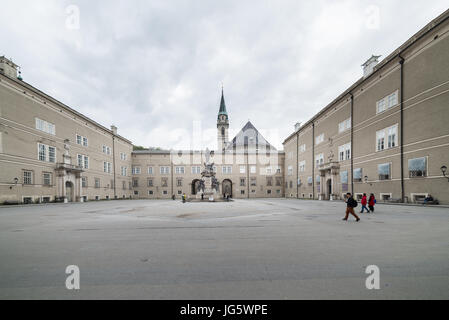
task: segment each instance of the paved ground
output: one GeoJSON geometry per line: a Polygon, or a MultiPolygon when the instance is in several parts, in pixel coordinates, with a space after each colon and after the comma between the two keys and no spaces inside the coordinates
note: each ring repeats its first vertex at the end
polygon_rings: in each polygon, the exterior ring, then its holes
{"type": "Polygon", "coordinates": [[[274,200],[239,200],[228,203],[182,203],[178,201],[117,201],[0,208],[0,298],[53,299],[326,299],[408,299],[449,299],[449,209],[378,205],[375,215],[364,214],[360,223],[341,221],[344,203],[278,199],[274,200]],[[365,267],[373,264],[379,266],[381,274],[381,290],[366,290],[365,285],[365,267]],[[81,273],[81,288],[77,292],[65,289],[66,265],[78,265],[81,273]]]}

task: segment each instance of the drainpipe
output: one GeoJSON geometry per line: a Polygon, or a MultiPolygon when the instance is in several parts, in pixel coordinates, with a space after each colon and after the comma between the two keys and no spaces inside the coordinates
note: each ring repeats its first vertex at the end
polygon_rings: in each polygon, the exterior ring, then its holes
{"type": "Polygon", "coordinates": [[[313,121],[312,123],[312,195],[313,195],[312,199],[315,199],[315,159],[315,126],[313,121]]]}
{"type": "Polygon", "coordinates": [[[399,60],[400,66],[400,154],[401,162],[400,160],[401,176],[401,200],[403,204],[405,200],[404,176],[404,153],[403,149],[404,137],[404,129],[403,122],[404,114],[403,116],[404,100],[404,93],[403,95],[404,87],[404,63],[405,59],[401,56],[400,52],[398,56],[400,58],[400,62],[399,60]]]}
{"type": "Polygon", "coordinates": [[[299,161],[299,128],[298,131],[296,135],[297,140],[296,147],[296,173],[297,171],[296,180],[297,189],[296,191],[297,195],[297,199],[299,199],[299,187],[298,183],[299,175],[299,167],[298,169],[299,161]]]}
{"type": "Polygon", "coordinates": [[[250,196],[250,176],[249,169],[250,171],[249,164],[249,155],[247,150],[246,155],[247,171],[247,179],[246,183],[247,187],[247,197],[249,200],[250,196]]]}
{"type": "Polygon", "coordinates": [[[352,93],[351,92],[349,93],[351,100],[351,105],[350,109],[351,119],[351,135],[350,133],[351,141],[351,192],[354,196],[354,188],[353,171],[354,173],[353,164],[354,148],[353,137],[354,119],[353,115],[354,111],[354,97],[352,93]]]}
{"type": "Polygon", "coordinates": [[[113,134],[112,138],[112,142],[113,148],[112,146],[113,152],[113,173],[114,195],[114,199],[117,199],[116,188],[116,169],[115,152],[115,135],[113,134]]]}

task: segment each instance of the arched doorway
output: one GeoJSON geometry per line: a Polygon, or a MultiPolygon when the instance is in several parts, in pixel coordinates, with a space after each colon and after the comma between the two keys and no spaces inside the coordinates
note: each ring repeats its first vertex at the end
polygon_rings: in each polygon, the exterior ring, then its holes
{"type": "Polygon", "coordinates": [[[200,185],[200,180],[198,179],[194,179],[191,184],[191,193],[192,195],[196,195],[198,193],[199,183],[200,185]]]}
{"type": "Polygon", "coordinates": [[[223,195],[228,194],[232,199],[232,181],[228,179],[224,179],[222,183],[222,193],[223,195]]]}
{"type": "Polygon", "coordinates": [[[326,196],[327,200],[330,200],[332,193],[332,180],[330,179],[328,179],[326,184],[327,186],[327,194],[326,196]]]}
{"type": "Polygon", "coordinates": [[[72,202],[73,200],[73,183],[69,181],[66,181],[65,185],[66,191],[66,198],[68,202],[72,202]]]}

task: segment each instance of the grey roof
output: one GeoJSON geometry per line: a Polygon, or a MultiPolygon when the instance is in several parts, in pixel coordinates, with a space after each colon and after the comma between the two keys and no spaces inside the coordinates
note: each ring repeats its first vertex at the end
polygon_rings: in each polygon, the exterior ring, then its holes
{"type": "Polygon", "coordinates": [[[260,133],[249,120],[245,125],[240,131],[233,139],[227,147],[226,150],[232,150],[241,147],[253,146],[257,149],[264,148],[274,151],[277,149],[271,145],[260,133]]]}

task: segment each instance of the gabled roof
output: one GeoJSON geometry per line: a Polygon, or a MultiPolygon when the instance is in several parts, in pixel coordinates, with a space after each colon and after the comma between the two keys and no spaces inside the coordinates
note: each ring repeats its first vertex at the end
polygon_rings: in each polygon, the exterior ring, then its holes
{"type": "Polygon", "coordinates": [[[267,150],[276,151],[276,148],[271,145],[260,133],[249,120],[245,125],[233,139],[227,147],[226,150],[232,150],[249,146],[250,148],[253,147],[257,150],[267,150]]]}

